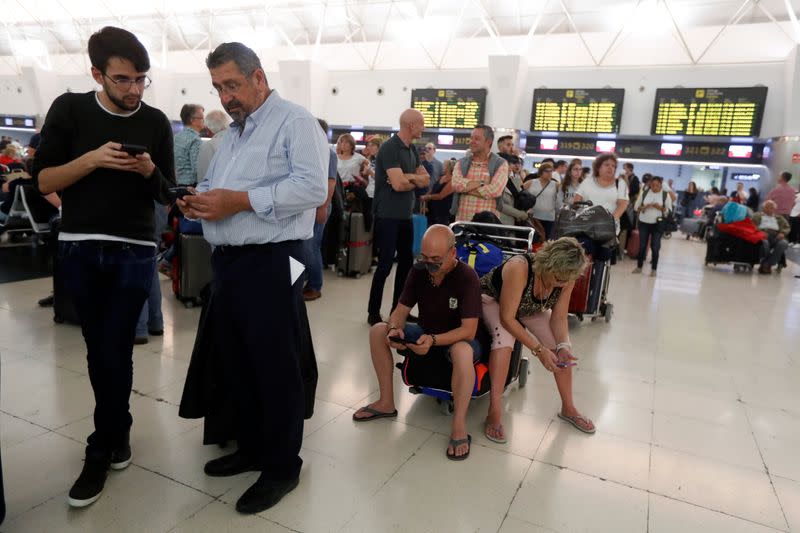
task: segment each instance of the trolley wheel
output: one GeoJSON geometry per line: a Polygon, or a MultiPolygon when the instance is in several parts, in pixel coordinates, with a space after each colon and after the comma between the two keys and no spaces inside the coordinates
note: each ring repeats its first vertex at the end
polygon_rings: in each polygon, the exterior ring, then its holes
{"type": "Polygon", "coordinates": [[[184,303],[185,308],[190,309],[194,307],[195,305],[195,304],[194,300],[190,299],[188,301],[187,299],[184,303]]]}
{"type": "Polygon", "coordinates": [[[672,235],[671,231],[670,233],[664,233],[662,237],[662,238],[666,240],[671,239],[672,235]]]}
{"type": "Polygon", "coordinates": [[[579,322],[583,322],[584,318],[583,313],[577,313],[576,316],[579,321],[579,322]]]}
{"type": "Polygon", "coordinates": [[[356,278],[354,279],[360,279],[362,277],[362,273],[361,272],[357,272],[359,273],[356,273],[354,277],[356,278]]]}
{"type": "Polygon", "coordinates": [[[62,317],[58,315],[54,315],[53,320],[55,323],[59,324],[63,324],[65,321],[66,320],[62,317]]]}
{"type": "Polygon", "coordinates": [[[685,238],[686,238],[687,241],[691,240],[691,236],[690,234],[686,234],[685,238]]]}
{"type": "Polygon", "coordinates": [[[340,277],[344,277],[344,272],[341,270],[337,270],[337,276],[340,277]]]}
{"type": "Polygon", "coordinates": [[[520,362],[520,366],[518,379],[519,387],[524,388],[527,382],[529,370],[529,358],[522,358],[520,362]]]}
{"type": "Polygon", "coordinates": [[[443,415],[447,416],[451,416],[454,411],[454,404],[453,400],[445,400],[438,398],[436,400],[440,411],[443,415]]]}
{"type": "Polygon", "coordinates": [[[613,315],[613,304],[607,303],[606,302],[603,315],[606,323],[610,322],[613,315]]]}

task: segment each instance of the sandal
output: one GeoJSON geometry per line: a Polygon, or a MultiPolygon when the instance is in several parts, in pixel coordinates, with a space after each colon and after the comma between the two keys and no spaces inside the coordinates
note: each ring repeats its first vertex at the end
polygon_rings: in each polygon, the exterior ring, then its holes
{"type": "Polygon", "coordinates": [[[596,430],[592,421],[585,417],[581,415],[571,416],[564,415],[559,412],[558,415],[559,418],[569,423],[577,429],[582,432],[589,434],[594,434],[596,430]],[[581,425],[582,422],[585,425],[581,425]],[[587,429],[589,427],[592,429],[587,429]]]}
{"type": "Polygon", "coordinates": [[[358,422],[366,422],[382,418],[393,418],[397,417],[398,413],[396,409],[391,412],[382,412],[375,409],[369,406],[364,406],[354,413],[352,417],[353,421],[358,422]],[[369,413],[372,416],[362,417],[357,417],[356,415],[363,412],[369,413]]]}
{"type": "Polygon", "coordinates": [[[468,434],[467,439],[460,439],[456,440],[451,438],[449,442],[448,447],[453,447],[453,455],[446,449],[446,455],[449,460],[456,461],[462,461],[467,459],[470,453],[471,449],[471,435],[468,434]],[[464,444],[468,444],[468,450],[464,455],[458,456],[455,455],[455,451],[457,447],[464,444]]]}
{"type": "Polygon", "coordinates": [[[500,444],[506,444],[508,441],[505,435],[505,430],[502,424],[495,426],[492,425],[486,420],[484,434],[487,439],[493,442],[500,444]],[[502,437],[494,437],[489,434],[490,429],[494,431],[496,435],[497,434],[502,434],[502,437]]]}

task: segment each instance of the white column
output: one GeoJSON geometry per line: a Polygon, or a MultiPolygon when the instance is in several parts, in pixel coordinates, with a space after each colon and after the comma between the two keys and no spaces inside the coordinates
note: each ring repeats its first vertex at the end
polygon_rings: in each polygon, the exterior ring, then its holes
{"type": "Polygon", "coordinates": [[[23,66],[21,69],[21,75],[22,79],[29,89],[35,103],[35,112],[32,114],[44,116],[47,112],[54,99],[60,95],[62,91],[60,82],[54,72],[45,70],[37,66],[23,66]]]}
{"type": "Polygon", "coordinates": [[[518,123],[518,116],[526,116],[521,111],[523,106],[530,106],[531,98],[524,98],[522,93],[527,81],[528,63],[524,57],[516,55],[490,55],[488,59],[489,63],[489,81],[486,120],[487,124],[497,128],[505,128],[528,129],[528,123],[518,123]]]}
{"type": "Polygon", "coordinates": [[[785,87],[784,96],[784,123],[782,131],[783,135],[800,135],[800,103],[797,99],[798,94],[800,94],[800,45],[795,45],[787,57],[784,64],[784,83],[785,87]]]}
{"type": "Polygon", "coordinates": [[[278,89],[282,97],[287,99],[304,107],[316,116],[324,118],[325,97],[328,83],[328,70],[320,64],[307,60],[288,60],[278,62],[281,83],[280,87],[270,87],[278,89]]]}

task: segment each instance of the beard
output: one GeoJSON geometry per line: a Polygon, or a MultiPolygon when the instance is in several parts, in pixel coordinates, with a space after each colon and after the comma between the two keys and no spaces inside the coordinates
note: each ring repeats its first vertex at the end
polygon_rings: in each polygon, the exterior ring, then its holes
{"type": "Polygon", "coordinates": [[[233,120],[238,123],[243,124],[250,113],[246,111],[241,102],[236,99],[231,99],[228,103],[224,105],[226,111],[233,120]]]}
{"type": "Polygon", "coordinates": [[[103,83],[104,91],[111,102],[118,107],[127,111],[135,111],[141,103],[141,95],[126,95],[121,98],[114,95],[107,83],[103,83]]]}

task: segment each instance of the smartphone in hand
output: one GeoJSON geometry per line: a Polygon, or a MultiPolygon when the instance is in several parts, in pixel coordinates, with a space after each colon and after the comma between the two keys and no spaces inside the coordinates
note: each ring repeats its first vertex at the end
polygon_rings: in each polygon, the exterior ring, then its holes
{"type": "Polygon", "coordinates": [[[416,344],[398,336],[388,336],[389,340],[394,343],[399,344],[407,345],[410,344],[416,344]]]}
{"type": "Polygon", "coordinates": [[[125,152],[132,156],[140,155],[148,151],[147,147],[140,145],[123,143],[120,148],[120,150],[125,152]]]}
{"type": "Polygon", "coordinates": [[[168,197],[171,202],[174,202],[178,199],[182,199],[188,195],[194,195],[195,193],[187,187],[183,186],[179,186],[177,187],[173,187],[168,189],[168,197]]]}

